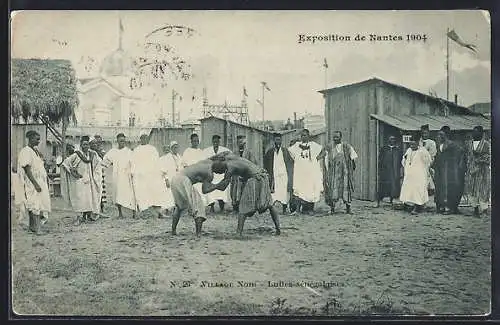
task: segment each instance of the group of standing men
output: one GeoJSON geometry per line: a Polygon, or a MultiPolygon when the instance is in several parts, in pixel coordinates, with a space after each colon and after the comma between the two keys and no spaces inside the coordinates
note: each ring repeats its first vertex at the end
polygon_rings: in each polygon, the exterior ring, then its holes
{"type": "MultiPolygon", "coordinates": [[[[205,220],[205,206],[209,206],[212,213],[217,202],[221,210],[230,199],[234,211],[239,213],[238,230],[241,234],[245,219],[257,212],[270,211],[278,234],[280,233],[278,216],[274,206],[276,202],[281,204],[283,212],[311,214],[322,193],[333,214],[338,202],[344,203],[348,214],[351,209],[357,154],[351,145],[342,141],[342,132],[333,132],[332,142],[323,147],[310,139],[309,131],[304,129],[299,140],[293,142],[287,147],[283,147],[281,134],[275,132],[273,146],[264,154],[264,168],[257,166],[256,155],[247,149],[244,136],[238,136],[238,149],[235,153],[220,145],[220,136],[213,135],[212,146],[203,150],[197,134],[191,134],[191,145],[181,156],[179,144],[175,141],[164,147],[164,155],[160,156],[156,148],[150,144],[148,135],[142,135],[138,146],[133,150],[128,147],[126,136],[121,133],[116,136],[118,147],[106,152],[86,135],[81,138],[79,151],[68,145],[68,157],[59,164],[61,171],[61,190],[64,200],[78,215],[76,224],[96,219],[102,213],[105,194],[104,170],[113,167],[112,188],[112,199],[118,210],[119,217],[123,217],[123,208],[131,210],[134,217],[139,213],[152,207],[160,217],[173,210],[172,234],[175,233],[181,212],[188,212],[195,220],[197,234],[201,233],[201,225],[205,220]]],[[[412,136],[409,148],[404,154],[394,135],[388,138],[388,143],[380,150],[378,204],[384,197],[398,198],[413,215],[422,211],[430,196],[434,195],[437,212],[445,214],[457,214],[462,195],[466,194],[474,208],[474,213],[477,217],[488,208],[491,197],[491,144],[485,137],[483,127],[477,126],[472,131],[472,138],[463,147],[451,139],[451,129],[445,125],[438,133],[437,142],[429,138],[429,127],[423,125],[420,133],[412,136]]],[[[18,162],[19,179],[22,183],[23,197],[30,219],[30,230],[39,233],[40,225],[45,222],[51,209],[47,175],[42,157],[37,148],[41,136],[33,130],[26,134],[29,144],[20,151],[18,162]]]]}
{"type": "Polygon", "coordinates": [[[413,215],[422,212],[430,196],[434,195],[437,213],[446,214],[459,214],[459,205],[464,194],[468,198],[469,202],[474,208],[474,215],[478,216],[487,210],[491,196],[491,143],[486,139],[484,129],[480,126],[474,127],[471,133],[471,138],[466,140],[464,147],[451,139],[451,129],[447,126],[442,126],[437,135],[437,142],[430,139],[429,125],[423,125],[419,133],[413,135],[408,148],[404,154],[394,135],[389,137],[388,144],[381,149],[379,164],[379,179],[378,204],[384,197],[389,197],[391,201],[398,198],[413,215]]]}

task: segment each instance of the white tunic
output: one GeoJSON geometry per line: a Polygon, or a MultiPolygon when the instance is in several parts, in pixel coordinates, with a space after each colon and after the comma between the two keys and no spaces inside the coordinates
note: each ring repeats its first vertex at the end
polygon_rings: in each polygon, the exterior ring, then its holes
{"type": "Polygon", "coordinates": [[[272,193],[273,202],[279,201],[283,204],[287,204],[289,199],[287,185],[288,187],[288,176],[285,162],[283,154],[283,150],[287,149],[280,148],[277,153],[275,148],[273,151],[274,153],[273,165],[274,187],[274,193],[272,193]]]}
{"type": "Polygon", "coordinates": [[[37,215],[42,215],[47,216],[51,209],[51,205],[47,175],[42,158],[30,147],[26,145],[20,152],[18,158],[18,165],[17,170],[19,174],[19,181],[20,199],[16,198],[16,201],[24,203],[27,210],[37,215]],[[37,192],[33,184],[26,175],[24,167],[30,166],[32,174],[41,189],[41,192],[37,192]]]}
{"type": "Polygon", "coordinates": [[[203,150],[199,148],[186,148],[184,152],[182,158],[186,165],[192,165],[206,158],[203,150]]]}
{"type": "Polygon", "coordinates": [[[419,205],[423,205],[428,202],[429,198],[428,193],[428,183],[427,174],[431,161],[431,157],[428,151],[424,147],[420,147],[414,151],[409,147],[402,159],[402,164],[404,167],[404,177],[400,197],[400,201],[406,203],[410,203],[419,205]]]}
{"type": "Polygon", "coordinates": [[[170,205],[169,198],[160,167],[160,161],[158,152],[154,146],[148,144],[146,145],[138,145],[133,151],[132,156],[131,173],[132,171],[134,189],[139,211],[143,211],[153,206],[158,206],[164,208],[168,208],[170,205]]]}
{"type": "MultiPolygon", "coordinates": [[[[225,191],[215,190],[211,192],[206,195],[208,205],[209,204],[213,203],[219,200],[226,202],[230,201],[230,187],[228,186],[225,191]]],[[[215,152],[213,147],[210,147],[203,150],[204,154],[204,159],[207,159],[219,153],[230,151],[229,149],[219,145],[217,153],[215,152]]],[[[216,184],[223,180],[225,174],[218,174],[214,173],[213,184],[216,184]]]]}
{"type": "Polygon", "coordinates": [[[294,195],[307,202],[319,202],[321,193],[323,190],[323,182],[320,162],[316,159],[322,149],[322,146],[314,142],[310,142],[306,144],[302,144],[301,142],[297,142],[292,146],[288,148],[291,156],[294,161],[293,190],[294,195]],[[304,150],[299,147],[302,145],[309,145],[310,149],[308,150],[304,150]]]}
{"type": "Polygon", "coordinates": [[[112,166],[113,170],[112,191],[113,203],[117,204],[129,209],[136,210],[136,201],[133,187],[131,170],[132,160],[132,150],[127,147],[121,149],[113,148],[107,152],[103,158],[102,165],[105,169],[112,166]]]}

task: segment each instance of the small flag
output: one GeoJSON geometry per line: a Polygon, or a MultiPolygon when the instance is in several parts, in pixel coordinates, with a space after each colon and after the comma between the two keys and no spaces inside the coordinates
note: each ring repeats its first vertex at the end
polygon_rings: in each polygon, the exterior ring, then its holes
{"type": "Polygon", "coordinates": [[[246,97],[248,97],[247,91],[245,87],[243,87],[243,95],[246,97]]]}
{"type": "Polygon", "coordinates": [[[124,29],[121,18],[120,16],[119,23],[119,27],[121,32],[125,31],[124,30],[124,29]]]}
{"type": "Polygon", "coordinates": [[[323,67],[327,69],[328,67],[327,61],[325,57],[324,60],[323,67]]]}
{"type": "Polygon", "coordinates": [[[474,52],[476,52],[476,46],[472,44],[465,43],[458,35],[454,30],[452,30],[447,33],[447,37],[448,37],[455,42],[463,47],[467,48],[474,52]]]}
{"type": "Polygon", "coordinates": [[[266,90],[271,91],[266,82],[262,82],[263,85],[266,90]]]}

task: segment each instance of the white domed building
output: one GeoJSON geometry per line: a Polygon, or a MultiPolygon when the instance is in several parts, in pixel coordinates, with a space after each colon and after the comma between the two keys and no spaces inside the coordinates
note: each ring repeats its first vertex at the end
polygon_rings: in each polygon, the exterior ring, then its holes
{"type": "Polygon", "coordinates": [[[132,89],[131,84],[131,79],[134,75],[133,68],[133,59],[122,49],[122,31],[120,28],[119,33],[119,44],[117,49],[105,57],[102,62],[97,76],[89,78],[79,79],[78,90],[79,88],[80,104],[76,112],[78,123],[81,126],[130,126],[132,118],[134,119],[133,126],[151,126],[155,123],[155,118],[154,114],[142,114],[157,110],[158,101],[150,101],[153,98],[151,89],[132,89]]]}

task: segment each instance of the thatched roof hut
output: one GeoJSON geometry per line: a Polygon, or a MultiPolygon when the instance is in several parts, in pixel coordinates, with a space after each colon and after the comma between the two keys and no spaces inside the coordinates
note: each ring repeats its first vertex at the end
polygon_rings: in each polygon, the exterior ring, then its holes
{"type": "Polygon", "coordinates": [[[16,59],[11,59],[11,111],[14,118],[22,117],[26,120],[28,118],[37,119],[38,117],[45,116],[53,123],[76,121],[74,111],[78,105],[77,82],[75,70],[69,60],[16,59]]]}

